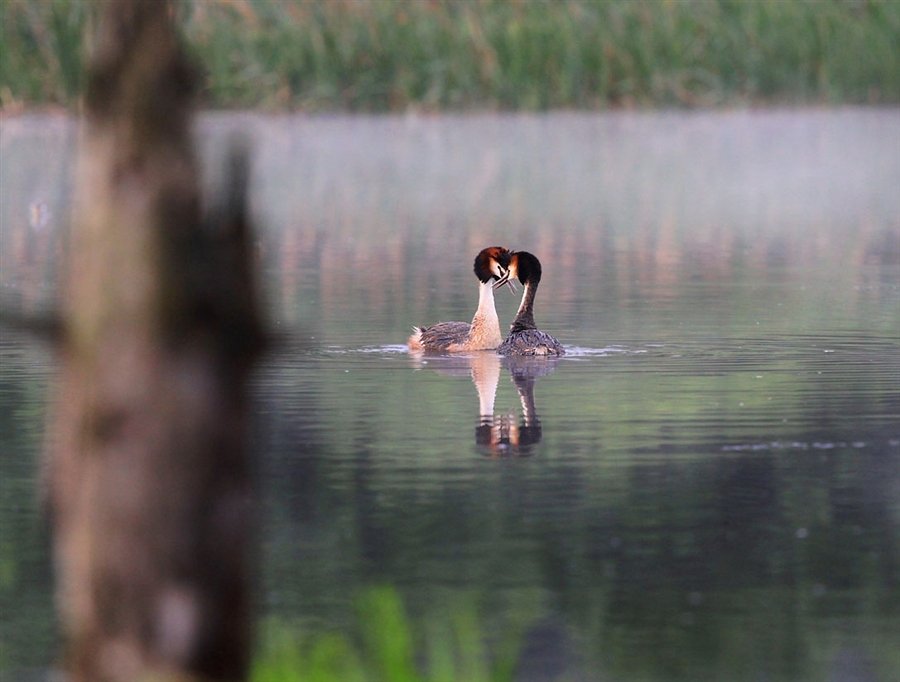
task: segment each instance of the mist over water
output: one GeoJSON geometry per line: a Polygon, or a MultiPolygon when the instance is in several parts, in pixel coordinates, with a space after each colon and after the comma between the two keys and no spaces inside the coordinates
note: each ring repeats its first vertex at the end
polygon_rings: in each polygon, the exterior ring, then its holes
{"type": "MultiPolygon", "coordinates": [[[[261,613],[314,629],[347,628],[358,591],[374,583],[395,585],[415,617],[438,618],[462,598],[480,605],[489,633],[527,622],[523,670],[561,671],[586,680],[887,680],[900,665],[900,343],[900,117],[895,109],[392,117],[325,117],[206,114],[198,124],[199,150],[208,167],[216,167],[230,134],[240,130],[255,144],[252,208],[259,221],[258,260],[271,324],[282,340],[257,372],[257,441],[264,505],[261,613]],[[497,244],[538,254],[544,274],[536,300],[535,321],[567,346],[561,360],[523,363],[482,353],[451,357],[410,356],[403,346],[411,325],[472,318],[478,296],[471,260],[482,247],[497,244]]],[[[5,330],[0,338],[0,612],[0,671],[50,665],[55,641],[49,567],[35,495],[45,393],[54,366],[48,353],[28,338],[5,330]]],[[[27,313],[52,307],[68,223],[75,127],[67,118],[26,117],[4,121],[0,141],[0,283],[4,304],[27,313]]],[[[495,300],[504,329],[515,314],[519,297],[498,289],[495,300]]]]}

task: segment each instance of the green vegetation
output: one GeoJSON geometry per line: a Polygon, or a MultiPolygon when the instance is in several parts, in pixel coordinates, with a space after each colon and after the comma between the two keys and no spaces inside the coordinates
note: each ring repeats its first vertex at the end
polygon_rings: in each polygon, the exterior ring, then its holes
{"type": "Polygon", "coordinates": [[[251,682],[452,682],[459,679],[468,682],[507,682],[513,679],[520,636],[507,636],[494,652],[488,652],[485,638],[480,628],[480,619],[473,607],[456,605],[440,618],[432,618],[421,636],[415,637],[413,624],[407,615],[395,590],[386,587],[370,589],[360,598],[357,640],[340,633],[325,633],[314,635],[294,633],[282,623],[270,621],[262,634],[262,650],[255,661],[251,682]]]}
{"type": "MultiPolygon", "coordinates": [[[[757,0],[573,0],[556,2],[483,0],[474,2],[408,0],[307,2],[282,0],[183,0],[180,11],[184,33],[207,73],[203,104],[214,107],[297,108],[312,110],[505,109],[592,108],[615,106],[704,106],[765,103],[900,103],[900,2],[889,0],[757,0]]],[[[83,31],[94,19],[97,3],[80,0],[5,0],[0,6],[0,102],[5,106],[45,104],[74,105],[82,86],[83,31]]]]}

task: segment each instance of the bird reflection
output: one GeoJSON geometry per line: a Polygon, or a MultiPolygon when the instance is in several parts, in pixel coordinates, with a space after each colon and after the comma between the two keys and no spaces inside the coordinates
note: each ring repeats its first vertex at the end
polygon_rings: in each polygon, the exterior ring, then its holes
{"type": "MultiPolygon", "coordinates": [[[[494,413],[493,409],[487,412],[482,409],[476,429],[476,443],[480,451],[487,456],[495,458],[516,457],[527,457],[533,454],[534,447],[542,441],[542,427],[535,403],[534,388],[537,378],[553,372],[559,360],[554,358],[519,356],[510,356],[501,358],[500,364],[508,369],[517,392],[521,406],[521,416],[517,419],[513,413],[494,413]]],[[[473,372],[473,379],[481,397],[482,390],[473,372]]]]}
{"type": "MultiPolygon", "coordinates": [[[[476,388],[479,404],[479,414],[475,429],[475,442],[479,452],[490,458],[527,457],[533,455],[534,447],[542,441],[542,427],[535,403],[534,388],[537,379],[554,372],[560,358],[547,357],[519,356],[502,357],[492,352],[479,352],[463,356],[427,356],[427,366],[443,374],[458,376],[468,373],[476,388]],[[503,367],[508,369],[520,401],[521,415],[495,411],[495,398],[503,367]]],[[[426,365],[422,356],[414,359],[418,368],[426,365]]]]}

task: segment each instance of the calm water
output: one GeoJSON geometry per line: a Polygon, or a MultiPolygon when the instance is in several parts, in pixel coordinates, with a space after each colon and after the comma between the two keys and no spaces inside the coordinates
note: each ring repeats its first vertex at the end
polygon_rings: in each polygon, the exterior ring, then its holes
{"type": "MultiPolygon", "coordinates": [[[[403,118],[206,116],[199,127],[204,159],[219,158],[227,132],[239,127],[256,141],[254,210],[261,224],[259,254],[272,326],[289,338],[258,370],[256,446],[260,455],[265,515],[262,605],[265,616],[310,629],[349,628],[359,592],[370,585],[395,585],[416,619],[440,620],[460,603],[473,604],[491,635],[525,627],[522,680],[892,680],[900,665],[900,288],[900,112],[851,109],[753,112],[403,118]],[[410,325],[471,317],[478,297],[470,262],[479,249],[493,243],[533,251],[545,266],[535,317],[570,350],[559,362],[510,363],[489,353],[412,359],[403,346],[410,325]]],[[[49,561],[35,494],[45,395],[54,364],[44,347],[5,329],[0,342],[0,672],[47,667],[55,645],[49,561]]],[[[75,129],[65,118],[22,118],[3,121],[0,274],[4,305],[29,312],[51,306],[67,228],[75,129]]],[[[503,325],[512,320],[519,298],[501,290],[496,301],[503,325]]]]}

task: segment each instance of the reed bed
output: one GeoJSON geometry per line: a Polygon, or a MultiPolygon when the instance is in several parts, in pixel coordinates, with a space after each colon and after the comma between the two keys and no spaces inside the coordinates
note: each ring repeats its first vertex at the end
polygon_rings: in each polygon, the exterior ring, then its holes
{"type": "MultiPolygon", "coordinates": [[[[205,74],[202,101],[207,107],[326,111],[495,110],[595,109],[613,107],[689,107],[770,104],[900,103],[900,2],[892,0],[330,0],[323,2],[292,0],[183,0],[177,8],[185,36],[205,74]]],[[[97,4],[89,0],[4,0],[0,5],[0,103],[7,107],[53,104],[74,107],[82,88],[85,40],[95,20],[97,4]]]]}
{"type": "Polygon", "coordinates": [[[502,637],[488,637],[482,627],[483,619],[471,601],[464,600],[444,609],[440,616],[433,614],[423,623],[410,618],[397,591],[388,587],[374,587],[363,592],[358,601],[358,614],[355,624],[346,632],[302,632],[274,619],[264,623],[260,633],[261,644],[250,678],[254,682],[509,682],[514,679],[526,622],[514,624],[505,629],[502,637]]]}

